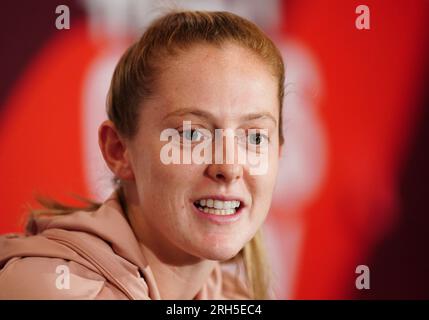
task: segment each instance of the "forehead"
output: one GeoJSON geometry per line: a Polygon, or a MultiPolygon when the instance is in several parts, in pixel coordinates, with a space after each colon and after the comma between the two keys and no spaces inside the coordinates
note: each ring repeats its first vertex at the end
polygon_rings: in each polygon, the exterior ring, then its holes
{"type": "Polygon", "coordinates": [[[253,112],[272,112],[274,116],[278,111],[278,86],[276,77],[271,73],[270,67],[250,50],[233,44],[226,44],[219,47],[211,45],[196,45],[183,51],[172,57],[165,59],[156,85],[154,99],[161,108],[157,108],[160,117],[181,108],[199,107],[221,115],[230,116],[241,114],[246,111],[253,112]]]}

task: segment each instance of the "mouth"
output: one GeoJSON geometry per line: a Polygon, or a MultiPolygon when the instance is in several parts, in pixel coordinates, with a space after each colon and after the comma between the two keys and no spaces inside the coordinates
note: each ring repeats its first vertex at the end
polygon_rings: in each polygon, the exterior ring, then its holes
{"type": "Polygon", "coordinates": [[[209,197],[205,198],[202,198],[193,202],[194,206],[203,213],[209,214],[217,216],[230,216],[235,215],[241,211],[244,206],[243,200],[233,198],[229,199],[218,199],[221,197],[209,197]]]}

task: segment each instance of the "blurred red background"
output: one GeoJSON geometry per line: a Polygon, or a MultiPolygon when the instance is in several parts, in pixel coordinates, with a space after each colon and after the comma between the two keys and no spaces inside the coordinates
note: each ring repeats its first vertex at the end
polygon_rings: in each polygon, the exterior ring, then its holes
{"type": "MultiPolygon", "coordinates": [[[[429,95],[425,89],[429,80],[429,2],[424,0],[400,1],[377,0],[365,1],[342,0],[232,1],[179,1],[183,8],[230,10],[246,16],[257,23],[271,35],[283,52],[287,68],[287,95],[285,99],[285,126],[286,148],[272,209],[266,225],[267,244],[276,279],[275,290],[281,299],[366,299],[429,298],[429,257],[426,252],[429,241],[428,188],[429,95]],[[371,289],[359,291],[355,285],[357,265],[367,265],[371,273],[371,289]],[[358,30],[355,25],[357,5],[366,4],[370,10],[370,30],[358,30]]],[[[96,130],[104,116],[104,99],[113,68],[121,53],[157,13],[155,1],[124,1],[120,6],[114,1],[48,1],[24,5],[16,2],[0,3],[0,68],[2,75],[0,85],[0,196],[0,233],[21,231],[27,204],[35,206],[34,197],[38,192],[72,204],[71,193],[102,200],[109,190],[110,176],[102,162],[98,149],[96,130]],[[58,4],[68,5],[71,13],[71,29],[57,31],[55,9],[58,4]]]]}

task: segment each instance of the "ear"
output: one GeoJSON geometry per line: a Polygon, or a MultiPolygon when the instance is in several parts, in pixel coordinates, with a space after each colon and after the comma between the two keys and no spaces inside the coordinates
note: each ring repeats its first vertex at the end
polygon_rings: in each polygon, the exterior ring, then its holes
{"type": "Polygon", "coordinates": [[[113,122],[109,120],[105,120],[100,126],[98,131],[99,141],[99,146],[106,164],[116,177],[122,180],[134,180],[134,175],[129,158],[129,153],[128,148],[124,140],[120,136],[113,122]]]}

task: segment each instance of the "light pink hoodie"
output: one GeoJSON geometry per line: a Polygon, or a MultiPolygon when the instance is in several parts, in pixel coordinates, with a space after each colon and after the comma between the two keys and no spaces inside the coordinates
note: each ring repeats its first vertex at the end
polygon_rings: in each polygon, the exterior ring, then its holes
{"type": "MultiPolygon", "coordinates": [[[[161,299],[155,278],[140,249],[137,241],[121,209],[116,192],[114,192],[97,211],[90,212],[78,211],[69,215],[37,218],[34,224],[34,229],[30,235],[6,235],[0,237],[0,299],[161,299]],[[69,269],[69,289],[57,285],[58,277],[65,274],[62,268],[69,269]]],[[[249,299],[245,285],[219,262],[210,277],[193,299],[249,299]]]]}

